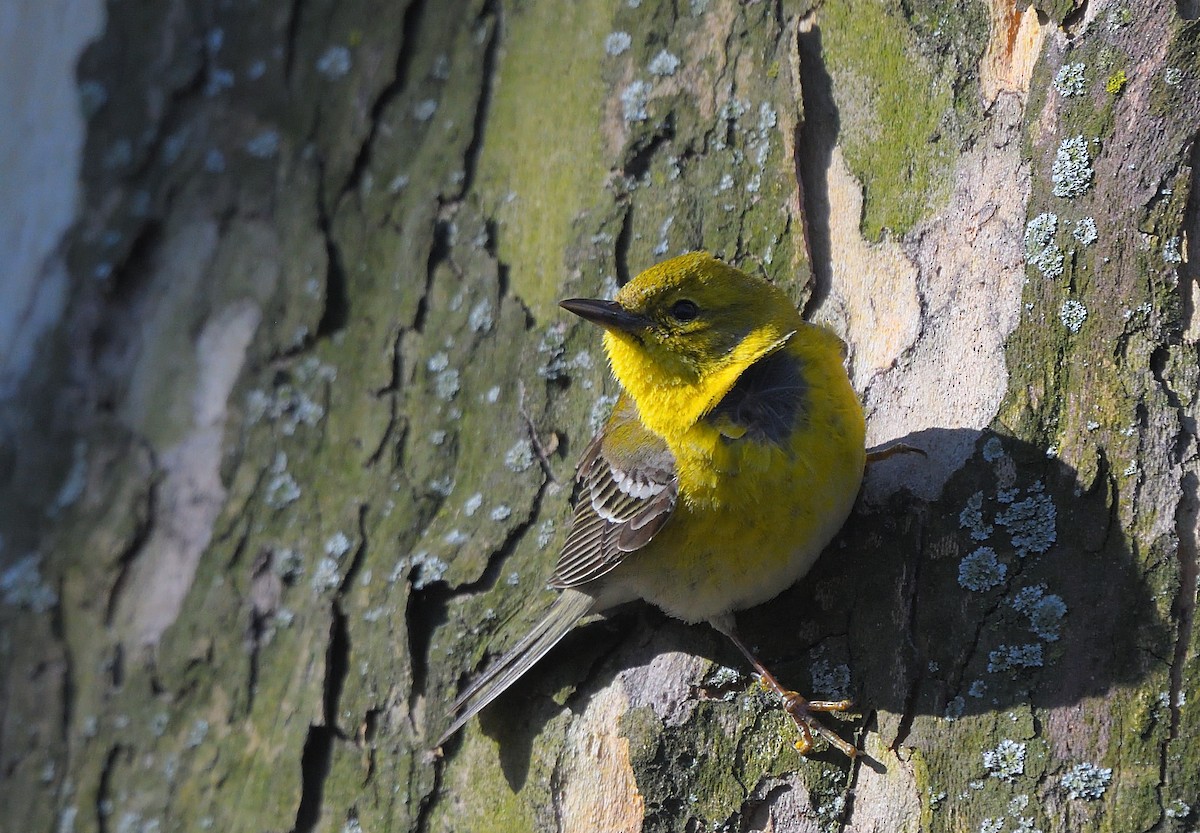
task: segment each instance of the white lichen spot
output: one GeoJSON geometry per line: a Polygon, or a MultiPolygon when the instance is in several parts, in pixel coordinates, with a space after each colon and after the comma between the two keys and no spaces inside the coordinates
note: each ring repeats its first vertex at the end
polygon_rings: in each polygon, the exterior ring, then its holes
{"type": "Polygon", "coordinates": [[[565,378],[568,367],[565,357],[565,328],[560,325],[552,325],[545,331],[537,349],[539,354],[546,356],[545,360],[537,369],[537,374],[543,378],[553,381],[565,378]]]}
{"type": "Polygon", "coordinates": [[[366,623],[373,623],[378,621],[386,616],[388,612],[387,608],[381,605],[364,611],[362,618],[366,623]]]}
{"type": "Polygon", "coordinates": [[[734,179],[731,173],[724,173],[714,190],[714,194],[718,194],[730,190],[734,184],[734,179]]]}
{"type": "Polygon", "coordinates": [[[1017,610],[1026,614],[1029,620],[1029,628],[1039,637],[1049,642],[1057,641],[1060,637],[1062,623],[1067,611],[1067,607],[1063,599],[1056,594],[1047,594],[1045,585],[1035,585],[1023,589],[1012,599],[1012,606],[1017,610]]]}
{"type": "Polygon", "coordinates": [[[1087,88],[1087,80],[1084,73],[1086,68],[1085,63],[1069,63],[1061,66],[1054,80],[1054,85],[1058,92],[1065,97],[1080,96],[1085,95],[1087,88]]]}
{"type": "Polygon", "coordinates": [[[501,504],[494,507],[491,511],[489,516],[492,521],[497,522],[501,522],[508,519],[512,513],[512,509],[507,505],[501,504]]]}
{"type": "Polygon", "coordinates": [[[598,397],[591,407],[589,414],[589,423],[590,433],[595,434],[606,423],[617,401],[617,395],[606,394],[598,397]]]}
{"type": "Polygon", "coordinates": [[[674,75],[681,63],[679,58],[665,49],[664,49],[652,58],[647,67],[648,71],[653,75],[661,77],[674,75]]]}
{"type": "Polygon", "coordinates": [[[1031,553],[1044,553],[1055,543],[1057,510],[1051,498],[1043,493],[1043,485],[1039,482],[1029,489],[1029,498],[1011,504],[1003,513],[996,516],[996,523],[1006,528],[1012,537],[1012,543],[1019,556],[1023,558],[1031,553]]]}
{"type": "Polygon", "coordinates": [[[1100,768],[1091,763],[1085,762],[1076,765],[1060,779],[1061,786],[1065,789],[1069,799],[1096,800],[1101,798],[1112,780],[1112,768],[1100,768]]]}
{"type": "Polygon", "coordinates": [[[1043,656],[1043,646],[1039,643],[1027,643],[1029,644],[1011,646],[1004,644],[1000,645],[997,649],[989,652],[987,670],[993,673],[1040,667],[1044,665],[1043,656]]]}
{"type": "Polygon", "coordinates": [[[620,99],[622,106],[622,114],[626,123],[640,122],[649,119],[647,107],[650,90],[650,86],[647,82],[640,80],[635,80],[626,87],[620,94],[620,99]]]}
{"type": "Polygon", "coordinates": [[[487,390],[484,396],[485,401],[489,404],[494,404],[499,400],[501,389],[499,386],[493,386],[487,390]]]}
{"type": "Polygon", "coordinates": [[[555,524],[553,519],[547,519],[538,525],[536,533],[536,543],[539,549],[545,549],[549,544],[553,538],[555,531],[555,524]]]}
{"type": "Polygon", "coordinates": [[[1071,199],[1083,195],[1091,186],[1094,174],[1088,143],[1081,134],[1063,140],[1058,148],[1052,168],[1053,192],[1055,196],[1071,199]]]}
{"type": "Polygon", "coordinates": [[[958,582],[963,588],[976,592],[984,592],[1002,583],[1007,573],[1007,566],[998,560],[996,552],[991,547],[980,547],[963,558],[959,565],[958,582]]]}
{"type": "Polygon", "coordinates": [[[944,717],[948,720],[955,720],[961,717],[965,711],[965,699],[961,696],[956,696],[949,701],[944,711],[944,717]]]}
{"type": "Polygon", "coordinates": [[[437,352],[427,362],[427,369],[434,374],[434,386],[436,395],[445,401],[450,401],[455,397],[460,388],[459,370],[449,367],[449,356],[444,352],[437,352]]]}
{"type": "Polygon", "coordinates": [[[388,191],[393,194],[398,193],[406,187],[409,182],[410,178],[408,174],[398,174],[389,182],[388,191]]]}
{"type": "Polygon", "coordinates": [[[979,833],[1002,833],[1005,821],[1004,817],[989,817],[982,820],[979,829],[979,833]]]}
{"type": "Polygon", "coordinates": [[[72,453],[72,464],[50,508],[51,517],[56,515],[76,502],[83,493],[87,481],[88,463],[88,447],[86,441],[78,440],[73,444],[72,453]]]}
{"type": "Polygon", "coordinates": [[[632,44],[632,39],[628,32],[621,31],[614,31],[607,36],[604,44],[605,52],[611,56],[619,56],[628,50],[632,44]]]}
{"type": "Polygon", "coordinates": [[[849,666],[844,663],[834,663],[818,652],[809,666],[814,692],[831,699],[842,699],[848,697],[851,679],[849,666]]]}
{"type": "Polygon", "coordinates": [[[1163,74],[1164,83],[1170,86],[1177,86],[1183,81],[1183,70],[1176,67],[1168,67],[1163,74]]]}
{"type": "Polygon", "coordinates": [[[1076,299],[1065,299],[1059,311],[1060,320],[1071,333],[1078,333],[1087,319],[1088,313],[1086,306],[1076,299]]]}
{"type": "Polygon", "coordinates": [[[274,157],[279,151],[281,143],[280,134],[274,130],[265,130],[246,142],[244,146],[246,152],[253,157],[261,159],[268,159],[274,157]]]}
{"type": "Polygon", "coordinates": [[[276,550],[271,557],[271,570],[284,581],[292,585],[304,574],[304,557],[299,552],[284,546],[282,550],[276,550]]]}
{"type": "Polygon", "coordinates": [[[311,583],[313,590],[319,593],[337,588],[341,582],[338,560],[327,556],[320,559],[314,571],[311,583]]]}
{"type": "Polygon", "coordinates": [[[1098,231],[1096,222],[1093,217],[1084,217],[1076,221],[1073,230],[1073,238],[1082,245],[1088,246],[1094,243],[1098,238],[1098,231]]]}
{"type": "Polygon", "coordinates": [[[507,468],[515,472],[524,472],[534,465],[535,459],[532,443],[527,439],[521,439],[506,452],[504,462],[507,468]]]}
{"type": "Polygon", "coordinates": [[[1009,739],[1004,739],[993,750],[985,750],[982,755],[984,766],[990,776],[996,778],[1007,781],[1012,781],[1018,776],[1024,774],[1024,770],[1026,755],[1026,744],[1009,739]]]}
{"type": "Polygon", "coordinates": [[[461,529],[455,528],[446,533],[443,537],[443,541],[448,545],[454,547],[460,546],[469,540],[469,535],[461,529]]]}
{"type": "Polygon", "coordinates": [[[465,515],[469,517],[473,516],[481,506],[483,501],[483,494],[478,492],[469,497],[463,504],[463,510],[465,515]]]}
{"type": "Polygon", "coordinates": [[[972,681],[968,689],[968,695],[975,699],[981,699],[986,696],[987,690],[987,686],[986,682],[980,679],[972,681]]]}
{"type": "Polygon", "coordinates": [[[433,583],[442,580],[448,568],[448,563],[441,559],[424,552],[420,552],[411,557],[410,562],[413,570],[412,585],[414,589],[420,590],[433,583]]]}
{"type": "Polygon", "coordinates": [[[0,575],[0,596],[6,605],[17,607],[43,614],[59,602],[59,594],[43,580],[41,571],[42,557],[40,553],[32,552],[20,558],[0,575]]]}
{"type": "Polygon", "coordinates": [[[758,129],[759,133],[765,137],[766,132],[775,127],[778,119],[777,112],[767,102],[763,102],[760,106],[759,110],[758,129]]]}
{"type": "Polygon", "coordinates": [[[451,62],[450,57],[447,53],[443,52],[436,56],[430,71],[431,77],[436,80],[445,81],[450,78],[451,70],[451,62]]]}
{"type": "Polygon", "coordinates": [[[150,725],[151,732],[156,737],[162,737],[166,730],[169,724],[169,714],[165,712],[159,712],[153,716],[150,725]]]}
{"type": "Polygon", "coordinates": [[[997,436],[991,436],[985,443],[982,449],[982,453],[984,460],[990,463],[1002,459],[1005,455],[1002,441],[997,436]]]}
{"type": "Polygon", "coordinates": [[[1027,223],[1024,235],[1024,247],[1026,262],[1036,268],[1046,277],[1054,278],[1063,274],[1064,256],[1054,239],[1057,230],[1058,218],[1056,214],[1049,212],[1043,212],[1027,223]]]}
{"type": "Polygon", "coordinates": [[[1164,808],[1164,813],[1168,818],[1175,819],[1183,819],[1190,815],[1191,811],[1190,805],[1180,799],[1175,799],[1164,808]]]}
{"type": "Polygon", "coordinates": [[[438,102],[434,99],[425,99],[414,105],[412,113],[415,120],[422,123],[427,122],[432,118],[438,108],[438,102]]]}
{"type": "Polygon", "coordinates": [[[1164,262],[1171,265],[1182,263],[1183,259],[1180,248],[1181,240],[1179,236],[1173,236],[1167,240],[1164,244],[1162,252],[1162,257],[1164,262]]]}
{"type": "Polygon", "coordinates": [[[186,746],[189,748],[195,748],[199,746],[204,742],[209,730],[209,724],[207,720],[201,718],[196,720],[193,725],[186,740],[186,746]]]}
{"type": "Polygon", "coordinates": [[[429,439],[431,444],[435,446],[440,446],[445,443],[447,436],[447,431],[440,429],[436,429],[430,433],[429,439]]]}
{"type": "Polygon", "coordinates": [[[328,538],[324,545],[325,554],[336,559],[342,558],[351,548],[351,540],[343,532],[338,531],[328,538]]]}
{"type": "Polygon", "coordinates": [[[659,241],[653,250],[653,254],[658,255],[663,255],[667,253],[669,249],[669,232],[674,221],[674,215],[670,215],[664,220],[659,229],[659,241]]]}
{"type": "Polygon", "coordinates": [[[298,484],[291,474],[285,470],[272,475],[268,482],[264,498],[267,505],[277,509],[283,508],[299,499],[301,495],[301,490],[298,484]]]}
{"type": "Polygon", "coordinates": [[[430,480],[429,487],[433,493],[442,497],[448,497],[453,491],[455,484],[453,479],[450,475],[447,475],[430,480]]]}
{"type": "Polygon", "coordinates": [[[490,331],[494,324],[494,314],[492,302],[485,298],[477,302],[472,308],[468,316],[468,325],[472,331],[477,333],[490,331]]]}
{"type": "Polygon", "coordinates": [[[977,541],[985,540],[994,532],[994,527],[984,522],[982,509],[983,501],[983,491],[978,491],[969,498],[959,516],[960,527],[970,530],[971,538],[977,541]]]}

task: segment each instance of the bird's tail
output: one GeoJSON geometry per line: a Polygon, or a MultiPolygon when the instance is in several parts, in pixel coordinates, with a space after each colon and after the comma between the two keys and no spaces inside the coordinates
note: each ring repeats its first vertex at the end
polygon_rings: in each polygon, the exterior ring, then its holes
{"type": "Polygon", "coordinates": [[[543,619],[524,637],[464,690],[451,705],[447,713],[455,719],[437,742],[441,746],[460,728],[509,687],[556,644],[582,618],[592,612],[596,601],[592,595],[568,588],[561,593],[543,619]]]}

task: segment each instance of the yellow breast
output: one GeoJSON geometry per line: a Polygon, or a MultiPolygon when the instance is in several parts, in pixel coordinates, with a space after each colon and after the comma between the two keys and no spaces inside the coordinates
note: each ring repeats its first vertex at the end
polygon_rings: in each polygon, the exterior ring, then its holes
{"type": "Polygon", "coordinates": [[[613,578],[673,616],[688,621],[702,621],[768,600],[801,578],[844,522],[856,498],[864,467],[864,424],[861,406],[845,374],[834,336],[825,334],[814,339],[799,339],[785,347],[800,363],[807,389],[804,411],[782,442],[761,441],[748,436],[732,439],[710,421],[700,420],[682,435],[668,438],[678,468],[680,503],[664,529],[644,549],[630,556],[613,578]]]}

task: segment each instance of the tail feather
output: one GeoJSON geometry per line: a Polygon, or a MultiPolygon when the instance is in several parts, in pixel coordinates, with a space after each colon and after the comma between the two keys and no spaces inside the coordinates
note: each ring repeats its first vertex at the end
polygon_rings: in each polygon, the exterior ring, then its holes
{"type": "Polygon", "coordinates": [[[524,637],[464,690],[451,705],[447,713],[455,718],[438,741],[439,747],[473,717],[509,687],[563,638],[580,619],[592,612],[596,600],[591,595],[572,589],[566,589],[561,593],[543,619],[524,637]]]}

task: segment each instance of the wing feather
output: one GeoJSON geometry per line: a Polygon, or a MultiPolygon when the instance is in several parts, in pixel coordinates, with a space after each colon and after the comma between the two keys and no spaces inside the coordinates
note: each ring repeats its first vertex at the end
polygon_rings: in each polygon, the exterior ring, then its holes
{"type": "Polygon", "coordinates": [[[575,587],[597,579],[613,569],[630,553],[642,548],[658,533],[673,512],[678,493],[678,482],[673,455],[663,440],[640,424],[633,402],[623,394],[610,420],[591,442],[581,458],[577,478],[580,487],[570,532],[550,581],[552,588],[575,587]]]}

